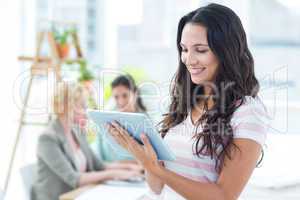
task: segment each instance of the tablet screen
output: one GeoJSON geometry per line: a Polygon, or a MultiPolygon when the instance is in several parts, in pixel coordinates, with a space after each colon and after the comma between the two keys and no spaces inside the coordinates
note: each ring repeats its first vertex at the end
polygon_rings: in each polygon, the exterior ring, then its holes
{"type": "Polygon", "coordinates": [[[96,125],[96,128],[100,130],[96,131],[104,134],[115,148],[119,148],[124,149],[118,144],[117,144],[107,131],[105,125],[113,121],[117,121],[123,128],[127,130],[129,134],[133,136],[140,144],[141,142],[140,135],[143,133],[147,135],[153,147],[157,154],[159,160],[175,160],[175,155],[171,151],[169,147],[165,144],[163,140],[153,124],[150,118],[146,115],[142,113],[136,113],[116,112],[112,112],[93,110],[89,110],[88,113],[89,118],[93,120],[96,125]]]}

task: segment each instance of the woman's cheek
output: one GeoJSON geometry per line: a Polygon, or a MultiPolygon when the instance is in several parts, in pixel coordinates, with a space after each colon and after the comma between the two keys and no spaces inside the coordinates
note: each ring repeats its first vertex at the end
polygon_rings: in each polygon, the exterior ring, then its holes
{"type": "Polygon", "coordinates": [[[186,66],[186,55],[183,53],[181,53],[181,62],[185,64],[186,66]]]}

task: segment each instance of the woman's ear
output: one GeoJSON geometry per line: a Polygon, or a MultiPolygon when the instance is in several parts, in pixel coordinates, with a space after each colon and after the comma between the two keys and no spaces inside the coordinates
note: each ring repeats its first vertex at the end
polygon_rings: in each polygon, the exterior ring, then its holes
{"type": "Polygon", "coordinates": [[[133,97],[132,99],[134,100],[135,103],[137,101],[138,95],[137,91],[134,91],[133,93],[132,91],[133,97]]]}

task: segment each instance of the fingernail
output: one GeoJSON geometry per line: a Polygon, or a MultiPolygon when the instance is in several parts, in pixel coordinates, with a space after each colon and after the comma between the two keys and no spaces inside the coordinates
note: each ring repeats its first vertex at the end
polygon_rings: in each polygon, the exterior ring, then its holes
{"type": "Polygon", "coordinates": [[[111,123],[114,127],[115,126],[117,125],[116,122],[116,121],[112,121],[111,123]]]}

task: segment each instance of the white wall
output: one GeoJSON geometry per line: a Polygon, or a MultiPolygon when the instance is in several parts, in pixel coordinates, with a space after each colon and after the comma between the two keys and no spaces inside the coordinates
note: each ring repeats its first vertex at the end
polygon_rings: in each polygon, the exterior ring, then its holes
{"type": "MultiPolygon", "coordinates": [[[[34,31],[35,18],[33,10],[35,7],[35,0],[9,0],[2,0],[0,8],[0,24],[1,28],[0,35],[0,56],[2,73],[0,73],[0,92],[1,90],[0,107],[1,112],[0,119],[1,126],[0,141],[0,161],[1,165],[0,170],[0,188],[3,189],[13,145],[16,136],[19,114],[19,110],[15,103],[14,92],[14,83],[21,71],[21,66],[16,57],[24,50],[28,50],[27,53],[33,53],[34,40],[35,36],[34,31]],[[23,17],[24,11],[26,11],[26,18],[23,17]]],[[[18,195],[19,194],[18,190],[14,190],[14,195],[10,196],[11,198],[7,197],[6,199],[20,199],[18,195]]]]}
{"type": "Polygon", "coordinates": [[[12,99],[12,88],[14,80],[18,71],[18,66],[17,55],[19,51],[20,37],[20,21],[19,14],[20,0],[5,0],[5,3],[2,3],[0,7],[0,24],[1,26],[0,37],[1,67],[3,71],[0,74],[0,89],[1,93],[0,104],[1,116],[0,114],[1,127],[2,131],[1,132],[0,149],[1,147],[0,156],[0,161],[1,165],[0,172],[1,187],[3,187],[3,182],[6,169],[5,163],[7,163],[8,157],[7,147],[11,147],[12,139],[16,130],[14,123],[16,119],[16,115],[17,111],[14,106],[12,99]]]}

